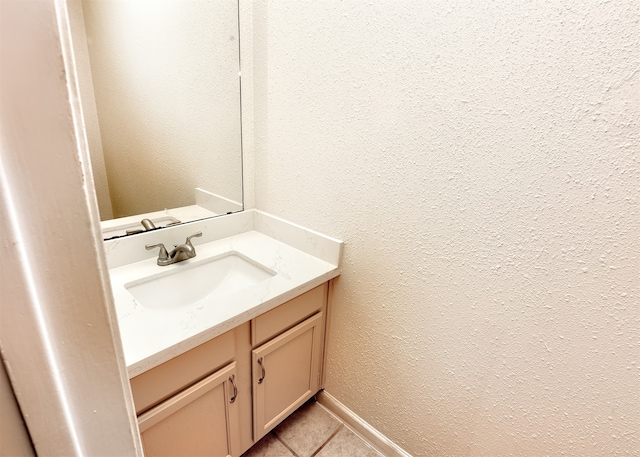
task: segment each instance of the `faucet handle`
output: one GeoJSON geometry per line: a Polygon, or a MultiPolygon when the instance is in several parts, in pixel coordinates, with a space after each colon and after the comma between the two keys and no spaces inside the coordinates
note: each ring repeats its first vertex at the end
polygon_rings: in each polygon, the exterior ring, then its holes
{"type": "Polygon", "coordinates": [[[186,238],[185,244],[187,244],[191,245],[191,238],[196,237],[200,237],[202,236],[202,232],[196,232],[195,234],[191,235],[186,238]]]}
{"type": "Polygon", "coordinates": [[[144,247],[148,250],[155,249],[153,248],[159,247],[160,249],[158,258],[158,262],[159,261],[169,260],[169,256],[164,244],[160,243],[158,244],[148,244],[144,247]]]}

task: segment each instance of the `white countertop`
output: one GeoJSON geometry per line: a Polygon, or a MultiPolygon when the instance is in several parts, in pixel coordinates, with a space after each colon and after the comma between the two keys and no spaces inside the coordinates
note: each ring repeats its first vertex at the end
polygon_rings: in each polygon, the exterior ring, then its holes
{"type": "MultiPolygon", "coordinates": [[[[118,316],[120,332],[129,376],[133,377],[199,345],[335,277],[340,273],[339,262],[342,246],[341,242],[254,210],[254,213],[235,217],[244,224],[244,232],[211,241],[204,237],[201,245],[196,237],[192,241],[198,254],[195,258],[164,267],[156,266],[156,256],[110,268],[111,283],[118,316]],[[181,268],[228,252],[236,252],[272,270],[275,275],[215,302],[207,301],[199,302],[199,306],[185,309],[161,310],[147,309],[140,305],[126,289],[125,285],[135,280],[181,268]],[[290,235],[294,247],[280,240],[290,235]],[[252,217],[253,223],[247,224],[247,217],[252,217]]],[[[199,228],[195,223],[190,230],[199,228]]],[[[226,219],[224,223],[229,224],[232,219],[226,219]]]]}

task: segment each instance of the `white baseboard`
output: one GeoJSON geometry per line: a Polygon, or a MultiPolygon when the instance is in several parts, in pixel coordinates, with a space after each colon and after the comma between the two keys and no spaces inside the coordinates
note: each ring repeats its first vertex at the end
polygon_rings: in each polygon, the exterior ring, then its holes
{"type": "Polygon", "coordinates": [[[343,422],[379,452],[386,457],[413,457],[365,421],[330,394],[323,390],[317,394],[317,402],[343,422]]]}

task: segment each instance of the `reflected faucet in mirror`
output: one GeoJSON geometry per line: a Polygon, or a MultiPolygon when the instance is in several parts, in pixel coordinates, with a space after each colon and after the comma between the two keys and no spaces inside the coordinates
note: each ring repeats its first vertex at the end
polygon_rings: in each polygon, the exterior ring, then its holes
{"type": "Polygon", "coordinates": [[[143,229],[126,230],[126,234],[128,235],[140,233],[144,231],[146,231],[156,229],[156,227],[153,222],[149,219],[148,218],[144,218],[141,222],[143,229]]]}
{"type": "MultiPolygon", "coordinates": [[[[141,220],[140,224],[144,228],[140,229],[140,228],[126,230],[126,235],[138,234],[146,231],[153,230],[160,228],[163,226],[157,227],[153,221],[147,218],[141,220]]],[[[171,222],[166,223],[164,226],[167,227],[180,224],[181,222],[180,220],[176,220],[171,222]]]]}
{"type": "Polygon", "coordinates": [[[175,245],[173,250],[168,253],[163,243],[153,244],[149,244],[144,247],[149,250],[159,247],[160,249],[157,261],[157,265],[162,266],[166,266],[192,258],[196,256],[195,248],[191,242],[192,237],[201,237],[203,232],[198,232],[187,237],[184,244],[175,245]]]}

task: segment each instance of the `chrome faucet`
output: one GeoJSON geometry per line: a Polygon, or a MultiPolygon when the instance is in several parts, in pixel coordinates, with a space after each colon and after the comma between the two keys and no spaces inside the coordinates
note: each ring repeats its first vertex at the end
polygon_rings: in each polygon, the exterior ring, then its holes
{"type": "Polygon", "coordinates": [[[187,237],[184,244],[174,245],[174,249],[168,253],[163,243],[155,244],[149,244],[144,247],[149,250],[159,247],[160,249],[157,261],[157,265],[161,266],[165,266],[192,258],[196,256],[196,252],[194,247],[191,242],[191,238],[203,236],[201,231],[187,237]]]}

